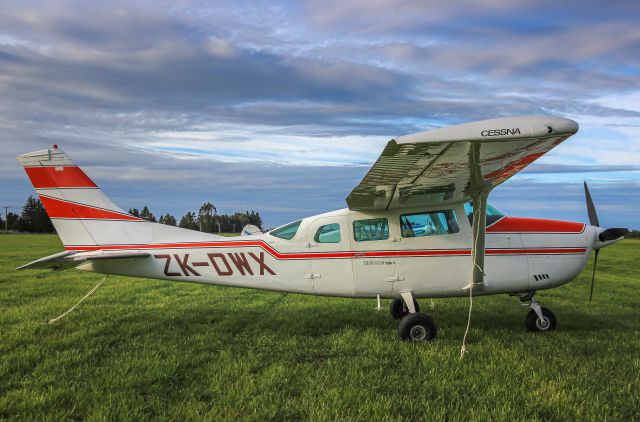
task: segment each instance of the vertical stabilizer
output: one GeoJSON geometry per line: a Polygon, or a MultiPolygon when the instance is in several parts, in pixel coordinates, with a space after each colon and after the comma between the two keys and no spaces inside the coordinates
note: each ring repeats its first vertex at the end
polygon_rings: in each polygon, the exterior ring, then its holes
{"type": "Polygon", "coordinates": [[[17,159],[23,166],[65,247],[72,250],[74,246],[96,246],[108,244],[123,244],[149,242],[153,237],[150,223],[125,212],[109,199],[87,175],[76,165],[69,158],[61,149],[54,145],[52,149],[38,151],[20,155],[17,159]]]}

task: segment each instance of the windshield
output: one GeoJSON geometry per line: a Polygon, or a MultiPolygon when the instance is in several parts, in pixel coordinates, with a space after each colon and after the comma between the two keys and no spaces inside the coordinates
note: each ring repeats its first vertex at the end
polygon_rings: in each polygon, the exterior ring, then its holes
{"type": "MultiPolygon", "coordinates": [[[[504,214],[490,204],[487,204],[486,225],[488,226],[496,222],[504,216],[504,214]]],[[[464,209],[466,214],[471,225],[473,222],[473,206],[471,202],[469,202],[464,204],[464,209]]]]}
{"type": "Polygon", "coordinates": [[[288,240],[290,240],[294,237],[297,232],[302,220],[296,221],[275,229],[267,233],[276,237],[288,240]]]}

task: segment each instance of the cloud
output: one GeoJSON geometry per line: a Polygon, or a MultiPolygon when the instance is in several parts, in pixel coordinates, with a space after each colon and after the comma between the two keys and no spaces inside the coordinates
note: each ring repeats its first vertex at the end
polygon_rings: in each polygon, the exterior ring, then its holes
{"type": "MultiPolygon", "coordinates": [[[[10,157],[57,142],[105,183],[128,207],[148,195],[150,202],[177,212],[207,200],[219,201],[224,207],[244,207],[250,197],[254,208],[268,210],[273,225],[300,216],[290,204],[299,204],[298,197],[312,196],[299,210],[309,214],[343,206],[343,199],[375,159],[388,139],[402,134],[474,120],[507,115],[552,114],[575,118],[582,130],[531,167],[522,175],[539,183],[577,183],[586,176],[604,184],[610,178],[623,181],[636,197],[640,151],[640,112],[636,104],[640,89],[640,68],[635,58],[640,55],[639,5],[632,2],[570,2],[484,0],[477,2],[328,1],[324,2],[164,2],[4,2],[0,10],[0,130],[3,154],[0,158],[0,176],[11,181],[2,193],[1,201],[18,202],[31,191],[10,157]],[[172,205],[166,205],[164,192],[172,192],[172,205]],[[217,190],[207,189],[210,180],[217,190]]],[[[622,204],[620,197],[608,195],[604,200],[622,204]]]]}
{"type": "MultiPolygon", "coordinates": [[[[570,182],[544,182],[522,175],[507,182],[495,190],[491,195],[490,202],[494,203],[500,210],[512,215],[569,220],[576,221],[588,222],[583,186],[580,181],[570,182]]],[[[589,188],[595,204],[602,227],[625,227],[637,229],[640,227],[637,211],[640,207],[640,196],[631,194],[640,190],[640,181],[636,180],[589,181],[589,188]]]]}

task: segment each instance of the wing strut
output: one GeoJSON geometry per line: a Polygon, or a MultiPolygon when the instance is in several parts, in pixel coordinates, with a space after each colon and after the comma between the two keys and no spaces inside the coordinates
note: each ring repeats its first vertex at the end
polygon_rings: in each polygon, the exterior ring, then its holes
{"type": "Polygon", "coordinates": [[[488,191],[480,191],[472,195],[473,209],[472,240],[473,238],[472,249],[472,253],[473,271],[472,282],[476,287],[484,285],[485,234],[487,202],[488,198],[488,191]]]}
{"type": "Polygon", "coordinates": [[[483,287],[485,284],[485,273],[484,268],[486,215],[488,199],[489,194],[492,188],[492,184],[484,179],[480,165],[480,149],[482,144],[478,142],[470,142],[469,149],[469,159],[470,181],[467,192],[472,198],[473,206],[472,239],[472,260],[473,264],[472,277],[472,283],[474,287],[483,287]]]}

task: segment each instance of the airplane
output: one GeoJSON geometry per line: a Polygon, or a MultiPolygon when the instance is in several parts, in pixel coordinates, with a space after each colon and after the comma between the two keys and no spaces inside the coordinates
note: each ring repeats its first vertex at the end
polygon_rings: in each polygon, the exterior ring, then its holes
{"type": "Polygon", "coordinates": [[[416,343],[435,339],[438,327],[430,316],[420,310],[417,299],[505,294],[515,295],[530,309],[524,322],[530,332],[548,332],[557,328],[555,313],[536,302],[536,292],[561,286],[575,278],[585,266],[591,254],[624,238],[627,228],[601,228],[585,182],[589,223],[508,216],[487,203],[490,192],[578,131],[578,124],[570,119],[545,116],[525,116],[485,120],[402,136],[390,140],[373,166],[346,198],[347,208],[307,217],[263,233],[256,226],[245,226],[240,237],[227,237],[149,222],[122,211],[56,144],[52,148],[20,155],[17,160],[23,165],[66,250],[27,264],[17,269],[75,269],[99,273],[337,297],[391,299],[390,313],[398,322],[398,338],[416,343]]]}

